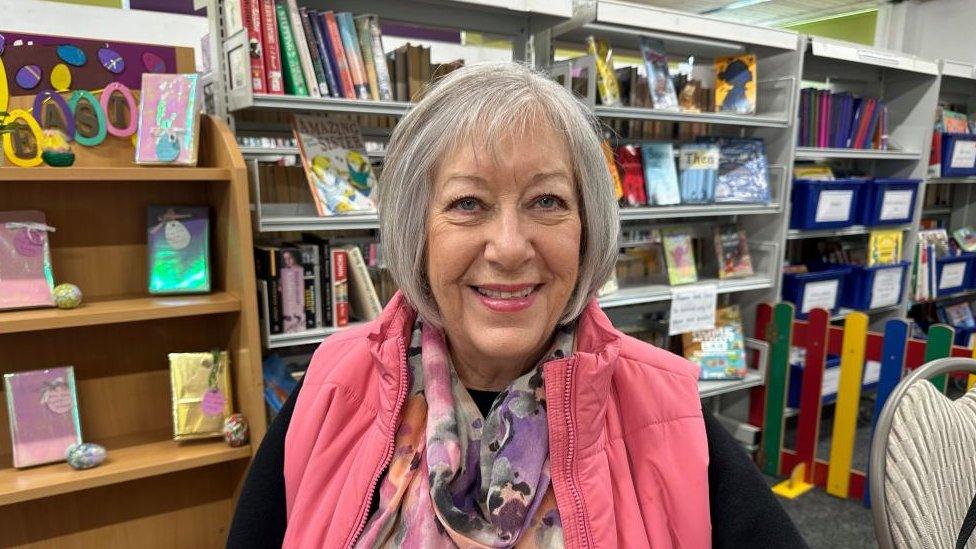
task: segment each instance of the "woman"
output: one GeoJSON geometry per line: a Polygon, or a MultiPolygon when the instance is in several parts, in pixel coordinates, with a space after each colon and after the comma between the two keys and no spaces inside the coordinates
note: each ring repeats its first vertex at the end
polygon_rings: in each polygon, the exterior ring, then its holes
{"type": "Polygon", "coordinates": [[[727,434],[704,419],[697,393],[697,370],[690,362],[615,331],[593,297],[615,265],[618,210],[593,117],[566,89],[518,64],[495,63],[465,67],[443,78],[398,124],[392,136],[380,184],[381,236],[388,268],[401,289],[378,320],[328,338],[316,351],[302,385],[270,427],[245,483],[227,545],[233,546],[342,547],[402,546],[407,547],[706,547],[712,544],[803,546],[802,542],[753,465],[727,434]]]}

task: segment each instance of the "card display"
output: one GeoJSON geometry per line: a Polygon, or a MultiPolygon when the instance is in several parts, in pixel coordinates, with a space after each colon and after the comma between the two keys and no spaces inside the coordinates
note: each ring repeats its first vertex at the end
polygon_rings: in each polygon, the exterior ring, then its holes
{"type": "Polygon", "coordinates": [[[13,462],[15,467],[26,467],[65,460],[68,446],[82,443],[73,366],[5,374],[4,379],[13,451],[13,462]]]}
{"type": "Polygon", "coordinates": [[[0,211],[0,310],[31,307],[53,306],[53,273],[48,235],[53,229],[46,224],[45,215],[39,211],[0,211]]]}
{"type": "Polygon", "coordinates": [[[149,279],[148,286],[150,294],[189,293],[203,293],[211,291],[210,249],[209,240],[209,207],[149,206],[148,211],[148,264],[149,279]]]}
{"type": "Polygon", "coordinates": [[[142,80],[135,162],[141,164],[161,164],[196,165],[199,141],[200,113],[200,103],[199,74],[162,74],[144,73],[142,80]]]}

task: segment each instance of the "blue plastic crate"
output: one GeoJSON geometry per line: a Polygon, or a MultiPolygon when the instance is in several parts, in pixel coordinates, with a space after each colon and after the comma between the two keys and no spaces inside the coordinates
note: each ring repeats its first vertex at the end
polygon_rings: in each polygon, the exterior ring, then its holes
{"type": "Polygon", "coordinates": [[[973,254],[964,254],[956,256],[949,256],[936,259],[936,278],[937,284],[936,291],[938,297],[954,294],[965,290],[970,286],[973,275],[973,254]]]}
{"type": "Polygon", "coordinates": [[[956,326],[958,327],[954,327],[955,332],[954,341],[955,345],[963,347],[970,347],[970,336],[976,332],[976,328],[956,326]]]}
{"type": "Polygon", "coordinates": [[[793,303],[796,309],[796,318],[805,319],[808,312],[814,308],[821,308],[828,309],[832,314],[836,314],[840,306],[844,280],[849,271],[849,267],[845,266],[805,273],[784,273],[782,293],[783,300],[793,303]]]}
{"type": "MultiPolygon", "coordinates": [[[[790,376],[787,401],[789,407],[794,408],[799,408],[802,391],[802,379],[804,368],[803,364],[792,363],[790,367],[790,376]]],[[[835,355],[828,355],[825,363],[824,374],[824,379],[839,376],[840,357],[835,355]]],[[[837,397],[836,384],[829,383],[832,389],[821,394],[821,404],[829,404],[835,402],[837,397]]],[[[878,383],[875,379],[862,384],[862,391],[871,390],[877,387],[878,383]]],[[[866,366],[862,372],[862,380],[869,371],[866,366]]]]}
{"type": "Polygon", "coordinates": [[[921,180],[915,179],[876,178],[865,185],[862,195],[862,200],[857,210],[860,225],[876,226],[911,223],[919,187],[921,180]]]}
{"type": "Polygon", "coordinates": [[[860,310],[866,310],[895,305],[902,302],[907,269],[911,265],[907,260],[899,263],[864,267],[860,266],[849,266],[850,270],[844,281],[841,301],[841,305],[848,308],[860,310]],[[874,287],[877,281],[883,286],[874,287]]]}
{"type": "Polygon", "coordinates": [[[794,181],[791,193],[791,214],[790,229],[810,230],[840,228],[857,224],[862,192],[866,181],[857,179],[840,179],[829,181],[799,179],[794,181]]]}
{"type": "Polygon", "coordinates": [[[972,141],[976,141],[976,135],[972,134],[948,133],[942,133],[941,165],[941,176],[946,177],[963,177],[976,175],[976,162],[972,161],[971,149],[974,145],[972,141]]]}

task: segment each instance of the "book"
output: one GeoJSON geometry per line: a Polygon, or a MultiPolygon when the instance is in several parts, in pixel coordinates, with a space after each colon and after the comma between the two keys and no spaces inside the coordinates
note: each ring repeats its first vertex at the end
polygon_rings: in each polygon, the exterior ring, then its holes
{"type": "Polygon", "coordinates": [[[720,148],[718,175],[715,184],[714,199],[715,203],[745,203],[768,204],[770,200],[767,159],[763,140],[755,138],[737,138],[727,139],[723,138],[718,141],[720,148]]]}
{"type": "Polygon", "coordinates": [[[726,224],[714,227],[714,241],[719,265],[718,274],[720,279],[750,276],[754,274],[748,243],[745,232],[739,224],[726,224]]]}
{"type": "Polygon", "coordinates": [[[726,379],[740,379],[745,377],[746,371],[744,341],[741,313],[737,305],[726,307],[716,310],[716,324],[714,329],[697,331],[682,334],[683,355],[700,367],[699,379],[705,380],[726,379]]]}
{"type": "Polygon", "coordinates": [[[328,84],[329,94],[333,97],[344,97],[341,87],[335,58],[329,45],[328,32],[325,21],[321,13],[316,10],[308,10],[309,23],[312,29],[316,44],[328,84]]]}
{"type": "Polygon", "coordinates": [[[719,146],[715,144],[695,143],[697,144],[682,144],[679,150],[679,166],[680,174],[679,184],[682,203],[691,204],[705,204],[714,202],[715,185],[718,177],[720,154],[719,146]]]}
{"type": "Polygon", "coordinates": [[[300,332],[306,330],[305,303],[305,282],[304,267],[301,262],[301,253],[299,249],[292,247],[282,247],[277,250],[278,256],[278,281],[281,294],[281,307],[283,322],[283,333],[290,333],[300,332]]]}
{"type": "Polygon", "coordinates": [[[44,212],[32,210],[21,211],[0,211],[0,310],[33,307],[49,307],[55,305],[53,294],[54,283],[48,232],[55,230],[48,226],[44,212]]]}
{"type": "Polygon", "coordinates": [[[949,240],[947,232],[943,227],[938,229],[922,230],[917,232],[917,237],[920,245],[931,246],[934,254],[933,258],[942,258],[951,255],[951,249],[949,244],[949,240]]]}
{"type": "Polygon", "coordinates": [[[333,11],[326,11],[323,15],[328,33],[328,41],[338,73],[340,86],[342,90],[342,96],[348,99],[355,99],[357,95],[342,39],[341,38],[336,16],[333,11]]]}
{"type": "Polygon", "coordinates": [[[638,145],[622,145],[616,148],[616,161],[620,169],[623,194],[621,205],[626,206],[642,206],[647,204],[647,199],[643,168],[641,162],[641,153],[638,145]]]}
{"type": "Polygon", "coordinates": [[[285,0],[293,39],[298,57],[301,74],[302,74],[308,91],[308,95],[312,97],[321,97],[322,95],[316,75],[312,63],[311,54],[309,50],[307,38],[304,31],[301,15],[298,9],[296,0],[285,0]]]}
{"type": "Polygon", "coordinates": [[[422,78],[423,50],[422,46],[406,44],[406,59],[407,63],[406,67],[407,89],[409,101],[419,101],[423,88],[424,82],[422,78]]]}
{"type": "Polygon", "coordinates": [[[834,180],[835,178],[832,170],[829,166],[813,164],[798,164],[793,168],[794,179],[828,180],[834,180]]]}
{"type": "Polygon", "coordinates": [[[715,58],[715,67],[716,80],[715,89],[715,110],[719,112],[732,112],[740,114],[756,114],[756,94],[757,72],[756,56],[751,54],[726,57],[715,58]]]}
{"type": "Polygon", "coordinates": [[[233,395],[230,374],[231,366],[228,352],[215,349],[209,352],[173,353],[168,354],[169,363],[172,401],[173,437],[176,441],[213,437],[221,437],[224,421],[233,411],[233,395]]]}
{"type": "Polygon", "coordinates": [[[664,205],[674,205],[680,203],[680,192],[672,142],[661,142],[659,143],[646,143],[641,146],[648,204],[659,206],[664,205]]]}
{"type": "Polygon", "coordinates": [[[605,40],[598,39],[589,35],[586,39],[588,51],[595,59],[597,71],[597,88],[602,105],[609,106],[618,106],[621,100],[618,83],[615,75],[611,48],[605,40]]]}
{"type": "Polygon", "coordinates": [[[954,327],[971,328],[976,328],[976,322],[969,302],[962,302],[949,305],[945,305],[943,308],[946,318],[946,322],[954,327]]]}
{"type": "Polygon", "coordinates": [[[305,329],[313,329],[322,326],[322,308],[321,271],[319,249],[318,245],[313,243],[296,243],[295,247],[300,250],[303,269],[305,315],[305,329]]]}
{"type": "Polygon", "coordinates": [[[669,71],[663,40],[655,39],[645,36],[640,36],[640,48],[647,74],[648,86],[653,108],[667,110],[679,110],[678,98],[669,71]]]}
{"type": "Polygon", "coordinates": [[[328,80],[325,71],[325,67],[319,53],[318,45],[317,45],[307,10],[304,6],[299,9],[299,18],[301,23],[309,54],[314,75],[315,83],[321,97],[328,97],[331,91],[329,87],[328,80]]]}
{"type": "Polygon", "coordinates": [[[382,307],[361,250],[357,245],[349,245],[342,248],[347,252],[348,264],[348,280],[350,289],[349,294],[351,305],[351,313],[361,321],[373,320],[381,315],[382,307]]]}
{"type": "Polygon", "coordinates": [[[949,110],[951,109],[941,108],[941,122],[944,133],[970,133],[969,128],[969,122],[966,114],[949,110]]]}
{"type": "Polygon", "coordinates": [[[342,12],[335,15],[346,57],[356,96],[360,99],[369,100],[371,96],[367,81],[367,77],[354,21],[350,12],[342,12]]]}
{"type": "Polygon", "coordinates": [[[269,338],[272,333],[281,333],[271,331],[269,288],[268,280],[256,279],[256,283],[258,304],[258,312],[259,326],[261,333],[263,343],[268,346],[269,338]]]}
{"type": "Polygon", "coordinates": [[[263,93],[267,91],[266,87],[267,77],[263,52],[263,38],[261,28],[262,15],[259,0],[241,0],[241,5],[243,21],[248,37],[249,55],[251,66],[252,91],[256,93],[263,93]]]}
{"type": "Polygon", "coordinates": [[[321,305],[321,313],[319,317],[321,326],[333,326],[332,310],[333,298],[332,300],[331,265],[331,245],[328,239],[324,239],[314,234],[307,233],[303,233],[302,238],[303,242],[311,243],[316,245],[319,254],[320,278],[319,283],[320,293],[318,294],[321,305]]]}
{"type": "Polygon", "coordinates": [[[902,257],[902,252],[903,230],[872,230],[869,234],[869,249],[867,261],[868,266],[891,264],[900,262],[902,257]]]}
{"type": "Polygon", "coordinates": [[[190,207],[150,205],[148,209],[147,222],[148,288],[149,294],[170,294],[205,293],[211,290],[210,248],[209,233],[209,208],[205,206],[190,207]]]}
{"type": "Polygon", "coordinates": [[[347,325],[349,321],[350,310],[348,286],[348,258],[346,250],[339,248],[333,248],[331,251],[331,269],[332,297],[332,315],[334,327],[341,327],[347,325]]]}
{"type": "Polygon", "coordinates": [[[279,278],[279,256],[277,246],[255,245],[254,251],[256,279],[259,283],[259,291],[261,295],[261,299],[266,305],[267,317],[267,334],[283,334],[283,315],[281,305],[281,296],[279,278]]]}
{"type": "Polygon", "coordinates": [[[142,75],[135,158],[137,164],[197,165],[200,124],[200,78],[198,74],[160,74],[147,72],[142,75]]]}
{"type": "Polygon", "coordinates": [[[677,285],[697,282],[697,271],[695,261],[691,234],[683,229],[665,229],[661,231],[661,236],[670,285],[677,285]]]}
{"type": "Polygon", "coordinates": [[[395,82],[395,94],[398,101],[410,101],[408,79],[408,71],[407,54],[410,44],[408,43],[396,49],[393,53],[395,72],[396,77],[395,82]]]}
{"type": "Polygon", "coordinates": [[[21,468],[61,461],[65,461],[68,447],[82,442],[73,366],[65,366],[47,369],[4,374],[4,379],[14,467],[21,468]]]}
{"type": "Polygon", "coordinates": [[[349,213],[374,211],[374,205],[370,197],[376,185],[376,178],[364,149],[359,126],[354,120],[322,114],[296,114],[293,118],[293,129],[306,175],[318,213],[323,216],[349,213]]]}
{"type": "Polygon", "coordinates": [[[261,27],[263,42],[262,52],[266,71],[266,92],[270,94],[281,94],[285,93],[282,66],[282,61],[280,56],[281,50],[276,10],[274,0],[256,0],[260,3],[261,27]]]}
{"type": "Polygon", "coordinates": [[[307,86],[300,60],[296,42],[287,9],[283,0],[275,0],[275,7],[282,61],[284,88],[286,94],[298,96],[309,96],[310,92],[307,86]]]}
{"type": "Polygon", "coordinates": [[[960,249],[966,252],[972,252],[976,251],[976,232],[971,227],[968,226],[962,227],[953,231],[953,237],[960,249]]]}
{"type": "Polygon", "coordinates": [[[364,57],[368,55],[372,56],[376,77],[378,100],[389,101],[394,99],[392,81],[386,60],[386,56],[382,41],[382,36],[377,15],[372,14],[366,14],[355,17],[360,34],[368,37],[369,47],[363,50],[364,57]]]}
{"type": "Polygon", "coordinates": [[[264,359],[262,363],[263,392],[267,406],[275,413],[279,412],[297,385],[297,382],[288,370],[282,358],[275,352],[264,359]]]}
{"type": "MultiPolygon", "coordinates": [[[[371,100],[379,100],[380,98],[376,64],[372,50],[370,31],[368,27],[369,20],[361,17],[355,17],[353,19],[358,40],[370,96],[371,100]]],[[[385,58],[384,56],[383,66],[385,70],[385,58]]]]}
{"type": "Polygon", "coordinates": [[[604,140],[601,145],[614,187],[615,196],[618,202],[623,198],[624,194],[622,182],[619,167],[617,164],[615,154],[608,141],[604,140]]]}

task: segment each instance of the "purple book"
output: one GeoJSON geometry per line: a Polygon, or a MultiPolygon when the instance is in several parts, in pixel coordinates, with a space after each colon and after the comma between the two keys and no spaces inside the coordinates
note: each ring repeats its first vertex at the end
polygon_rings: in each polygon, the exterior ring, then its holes
{"type": "Polygon", "coordinates": [[[65,460],[68,446],[82,443],[73,368],[67,366],[49,369],[5,374],[4,379],[11,433],[14,466],[20,468],[65,460]]]}

